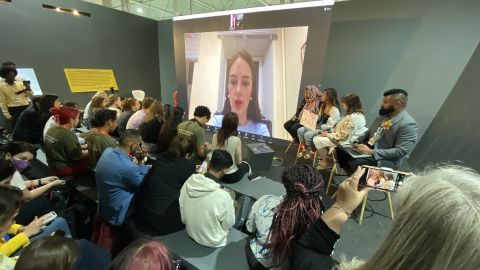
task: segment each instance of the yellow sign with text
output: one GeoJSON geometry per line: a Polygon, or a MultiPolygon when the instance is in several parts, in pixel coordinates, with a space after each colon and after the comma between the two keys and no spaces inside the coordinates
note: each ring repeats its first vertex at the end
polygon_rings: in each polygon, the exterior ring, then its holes
{"type": "Polygon", "coordinates": [[[118,86],[116,82],[113,70],[109,69],[75,69],[65,68],[64,70],[71,92],[90,92],[102,90],[108,90],[113,87],[114,89],[118,90],[118,86]]]}

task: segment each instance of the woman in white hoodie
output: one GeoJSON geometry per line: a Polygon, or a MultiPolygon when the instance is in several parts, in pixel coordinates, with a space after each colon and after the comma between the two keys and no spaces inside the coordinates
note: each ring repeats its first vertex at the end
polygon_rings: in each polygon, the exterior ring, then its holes
{"type": "Polygon", "coordinates": [[[229,193],[223,190],[218,182],[225,174],[228,168],[233,165],[233,160],[230,154],[224,150],[217,149],[213,151],[211,159],[206,174],[193,174],[184,184],[180,192],[179,203],[182,222],[186,225],[186,230],[189,236],[199,244],[210,247],[220,247],[226,245],[228,232],[231,229],[235,222],[234,202],[229,193]]]}

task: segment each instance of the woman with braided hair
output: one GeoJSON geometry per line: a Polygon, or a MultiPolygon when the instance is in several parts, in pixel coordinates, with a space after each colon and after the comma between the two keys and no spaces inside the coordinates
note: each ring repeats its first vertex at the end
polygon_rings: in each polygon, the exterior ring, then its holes
{"type": "Polygon", "coordinates": [[[265,195],[255,202],[249,215],[246,225],[247,230],[253,235],[247,246],[247,259],[251,269],[268,269],[272,267],[287,268],[296,242],[316,219],[320,217],[324,210],[323,203],[319,194],[323,189],[324,182],[320,172],[309,165],[303,164],[297,164],[293,166],[285,169],[281,178],[286,190],[286,196],[280,197],[269,195],[265,195]]]}

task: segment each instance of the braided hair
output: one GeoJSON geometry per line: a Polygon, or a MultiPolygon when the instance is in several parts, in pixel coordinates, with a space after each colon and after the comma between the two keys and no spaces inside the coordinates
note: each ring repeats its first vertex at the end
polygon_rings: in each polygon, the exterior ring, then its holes
{"type": "Polygon", "coordinates": [[[282,175],[282,181],[286,190],[286,195],[281,203],[275,209],[271,227],[267,242],[273,265],[278,266],[289,266],[289,259],[292,255],[295,244],[300,237],[306,232],[310,225],[320,217],[324,210],[324,207],[320,195],[323,188],[324,182],[320,172],[310,165],[302,164],[297,164],[293,166],[285,169],[282,175]]]}

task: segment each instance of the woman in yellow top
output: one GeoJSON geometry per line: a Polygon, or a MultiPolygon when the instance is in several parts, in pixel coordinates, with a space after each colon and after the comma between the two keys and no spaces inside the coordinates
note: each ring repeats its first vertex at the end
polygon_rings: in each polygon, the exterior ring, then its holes
{"type": "MultiPolygon", "coordinates": [[[[15,187],[8,185],[0,184],[0,239],[0,253],[6,256],[9,256],[29,244],[31,240],[37,239],[46,236],[50,235],[58,230],[64,231],[66,235],[70,235],[70,231],[66,222],[63,218],[56,217],[51,223],[47,222],[45,217],[35,218],[29,225],[25,226],[19,224],[15,224],[15,219],[20,209],[22,198],[22,191],[15,187]]],[[[15,170],[10,161],[0,158],[0,180],[3,182],[8,182],[8,179],[13,177],[15,170]]]]}
{"type": "Polygon", "coordinates": [[[29,99],[33,94],[33,92],[25,87],[22,82],[14,80],[18,73],[16,69],[11,67],[2,68],[0,75],[6,80],[0,83],[0,106],[5,118],[11,120],[12,124],[12,128],[14,127],[16,122],[22,111],[28,107],[29,103],[29,99]]]}

